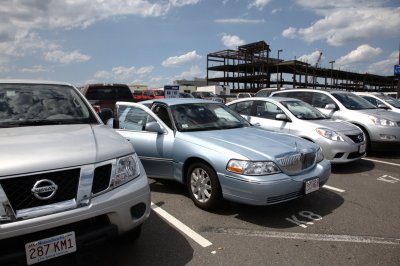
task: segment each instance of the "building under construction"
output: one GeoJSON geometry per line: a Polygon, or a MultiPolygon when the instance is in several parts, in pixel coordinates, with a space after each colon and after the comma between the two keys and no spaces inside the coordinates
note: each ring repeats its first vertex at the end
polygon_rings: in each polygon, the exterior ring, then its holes
{"type": "Polygon", "coordinates": [[[270,58],[270,46],[263,41],[257,42],[239,46],[237,50],[225,50],[207,54],[207,82],[212,83],[218,82],[222,85],[229,85],[234,93],[240,91],[255,92],[262,88],[273,87],[298,88],[303,87],[325,89],[340,89],[356,91],[363,90],[386,91],[398,91],[399,76],[381,76],[367,73],[363,74],[333,69],[333,61],[331,61],[331,68],[322,68],[318,65],[322,55],[322,52],[315,66],[298,60],[292,60],[286,61],[279,58],[279,49],[278,54],[278,58],[270,58]]]}

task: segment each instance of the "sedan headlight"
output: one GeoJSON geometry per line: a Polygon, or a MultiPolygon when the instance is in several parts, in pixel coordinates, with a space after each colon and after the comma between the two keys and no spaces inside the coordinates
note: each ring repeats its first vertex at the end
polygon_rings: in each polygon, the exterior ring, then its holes
{"type": "Polygon", "coordinates": [[[117,159],[116,168],[116,172],[113,184],[115,187],[123,184],[139,176],[140,172],[139,164],[139,160],[136,154],[133,154],[128,156],[117,159]]]}
{"type": "Polygon", "coordinates": [[[384,126],[393,127],[397,126],[396,122],[389,120],[390,119],[381,118],[374,116],[369,116],[369,119],[376,125],[384,126]]]}
{"type": "Polygon", "coordinates": [[[246,175],[267,175],[279,173],[281,172],[280,170],[274,162],[268,161],[257,161],[257,162],[241,160],[233,159],[228,162],[226,169],[231,172],[246,175]]]}
{"type": "Polygon", "coordinates": [[[316,154],[316,163],[317,163],[321,162],[324,158],[324,156],[321,148],[319,148],[316,154]]]}
{"type": "Polygon", "coordinates": [[[335,131],[325,128],[316,128],[316,132],[323,137],[329,139],[329,140],[338,141],[344,141],[344,139],[335,131]]]}

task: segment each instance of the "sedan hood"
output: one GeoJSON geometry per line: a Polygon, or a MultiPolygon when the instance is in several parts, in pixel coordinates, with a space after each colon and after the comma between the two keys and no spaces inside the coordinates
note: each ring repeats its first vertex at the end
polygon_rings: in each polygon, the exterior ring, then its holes
{"type": "Polygon", "coordinates": [[[363,110],[356,110],[357,112],[361,112],[368,115],[373,115],[378,117],[381,118],[389,119],[389,120],[397,122],[400,121],[400,114],[395,112],[390,111],[381,109],[367,109],[363,110]]]}
{"type": "Polygon", "coordinates": [[[122,137],[106,126],[102,125],[93,125],[83,124],[81,125],[59,125],[27,127],[7,128],[0,129],[0,145],[1,149],[0,158],[0,177],[3,176],[27,173],[61,168],[72,167],[99,162],[126,155],[134,151],[132,145],[122,137]]]}
{"type": "Polygon", "coordinates": [[[239,159],[243,157],[252,160],[274,160],[289,154],[297,153],[301,152],[305,153],[310,152],[315,152],[318,148],[318,146],[301,138],[287,134],[270,131],[254,127],[248,127],[244,128],[194,132],[182,133],[181,138],[186,141],[189,141],[208,148],[220,151],[220,152],[225,154],[229,153],[230,157],[239,159]]]}
{"type": "Polygon", "coordinates": [[[316,120],[308,121],[313,127],[318,128],[327,128],[336,131],[336,132],[340,132],[344,134],[359,134],[363,132],[356,126],[350,123],[345,121],[341,121],[330,119],[325,119],[323,120],[316,120]]]}

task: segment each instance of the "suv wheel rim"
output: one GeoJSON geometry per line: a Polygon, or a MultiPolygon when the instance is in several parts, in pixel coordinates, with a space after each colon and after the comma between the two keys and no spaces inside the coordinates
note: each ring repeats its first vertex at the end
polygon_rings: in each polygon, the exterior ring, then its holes
{"type": "Polygon", "coordinates": [[[209,176],[207,172],[203,169],[199,168],[195,168],[197,169],[194,169],[191,175],[190,181],[191,187],[191,191],[196,200],[202,203],[206,202],[210,199],[212,191],[211,181],[209,176]]]}

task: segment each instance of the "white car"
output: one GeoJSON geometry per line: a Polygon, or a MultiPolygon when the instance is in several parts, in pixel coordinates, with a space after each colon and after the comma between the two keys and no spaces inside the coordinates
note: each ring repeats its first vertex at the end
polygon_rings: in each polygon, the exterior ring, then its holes
{"type": "Polygon", "coordinates": [[[331,161],[331,163],[346,163],[360,159],[366,155],[366,142],[364,134],[360,128],[348,122],[333,120],[323,114],[315,108],[301,100],[291,98],[277,97],[253,97],[251,98],[239,99],[226,104],[253,124],[261,126],[263,128],[293,134],[313,142],[321,146],[325,158],[331,161]]]}
{"type": "Polygon", "coordinates": [[[387,109],[387,110],[395,112],[400,113],[400,101],[390,96],[385,95],[382,93],[362,92],[353,92],[356,94],[360,96],[368,101],[378,108],[387,109]]]}

